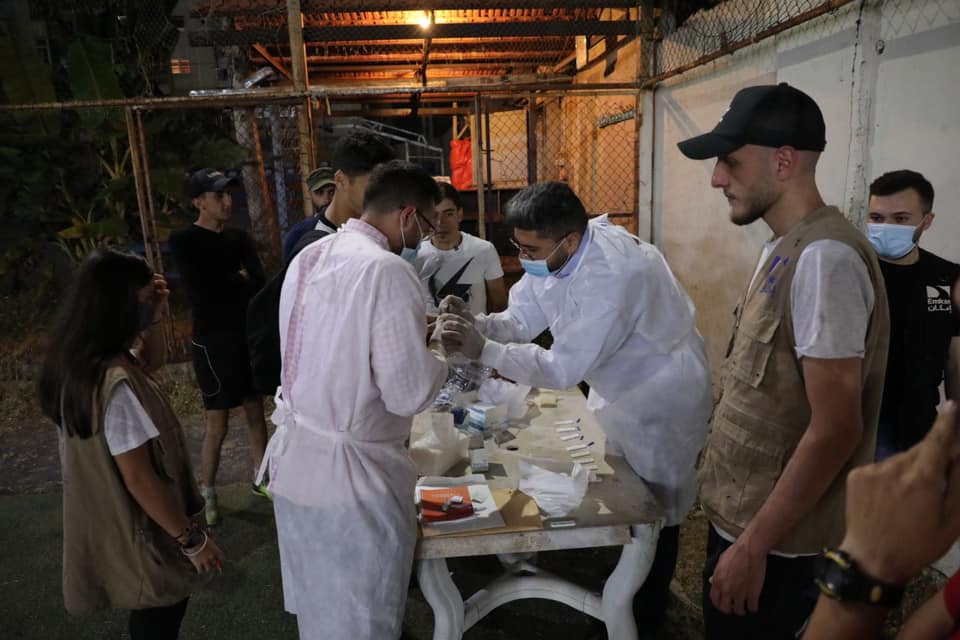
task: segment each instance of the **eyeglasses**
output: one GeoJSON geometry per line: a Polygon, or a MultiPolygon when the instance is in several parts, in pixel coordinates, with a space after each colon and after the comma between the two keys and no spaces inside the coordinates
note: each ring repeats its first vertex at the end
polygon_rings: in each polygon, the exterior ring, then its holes
{"type": "MultiPolygon", "coordinates": [[[[511,245],[516,248],[521,258],[533,260],[534,258],[530,252],[519,245],[513,238],[509,238],[508,240],[511,245]]],[[[565,235],[559,239],[554,247],[546,257],[545,259],[551,258],[566,237],[565,235]]]]}
{"type": "Polygon", "coordinates": [[[517,250],[519,255],[522,257],[531,258],[530,254],[524,249],[520,247],[520,245],[512,238],[507,239],[511,245],[517,250]]]}

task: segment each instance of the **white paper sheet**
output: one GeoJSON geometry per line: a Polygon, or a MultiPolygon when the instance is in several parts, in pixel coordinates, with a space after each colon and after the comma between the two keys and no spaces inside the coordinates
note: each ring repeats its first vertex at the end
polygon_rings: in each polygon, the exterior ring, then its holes
{"type": "Polygon", "coordinates": [[[424,528],[439,533],[455,533],[504,527],[505,523],[501,515],[484,476],[480,474],[472,474],[459,477],[425,476],[418,481],[416,492],[416,501],[419,505],[421,489],[429,489],[446,488],[458,486],[467,486],[474,509],[474,513],[470,516],[456,520],[428,523],[420,522],[424,528]]]}

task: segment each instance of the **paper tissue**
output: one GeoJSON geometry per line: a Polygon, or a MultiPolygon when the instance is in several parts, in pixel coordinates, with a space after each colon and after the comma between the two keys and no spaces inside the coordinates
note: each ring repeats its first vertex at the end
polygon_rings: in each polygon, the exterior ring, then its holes
{"type": "MultiPolygon", "coordinates": [[[[578,508],[587,492],[590,472],[582,465],[574,463],[569,473],[549,470],[526,460],[520,460],[518,464],[520,475],[518,489],[533,498],[542,512],[549,518],[563,517],[578,508]]],[[[564,465],[569,469],[569,465],[564,465]]]]}

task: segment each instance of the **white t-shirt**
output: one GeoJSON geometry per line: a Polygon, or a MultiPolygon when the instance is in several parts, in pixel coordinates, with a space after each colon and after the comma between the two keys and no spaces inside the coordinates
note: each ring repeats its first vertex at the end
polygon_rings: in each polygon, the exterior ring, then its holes
{"type": "Polygon", "coordinates": [[[104,419],[104,433],[111,455],[116,456],[134,449],[142,445],[152,438],[159,437],[159,432],[128,384],[120,381],[114,388],[107,403],[104,419]]]}
{"type": "MultiPolygon", "coordinates": [[[[799,256],[791,287],[791,309],[796,343],[794,347],[798,357],[831,358],[864,357],[867,330],[874,303],[874,292],[866,265],[855,250],[848,245],[835,240],[825,239],[810,243],[799,256]]],[[[754,280],[779,242],[779,238],[766,243],[754,274],[754,280]]]]}
{"type": "MultiPolygon", "coordinates": [[[[835,240],[825,239],[810,243],[799,256],[791,287],[791,312],[796,343],[794,347],[797,357],[832,358],[864,357],[865,340],[870,317],[874,305],[875,295],[866,265],[855,250],[848,245],[835,240]]],[[[751,286],[781,239],[777,238],[765,244],[751,282],[751,286]]],[[[713,525],[719,535],[731,543],[735,540],[734,536],[713,525]]],[[[771,555],[792,558],[800,555],[771,551],[771,555]]]]}
{"type": "Polygon", "coordinates": [[[496,250],[492,243],[466,233],[461,233],[462,239],[458,246],[449,250],[439,250],[430,242],[423,243],[420,248],[417,261],[417,269],[422,283],[426,290],[425,294],[429,313],[435,313],[438,303],[448,295],[456,295],[469,303],[472,314],[486,314],[486,291],[485,282],[503,277],[504,273],[496,250]]]}

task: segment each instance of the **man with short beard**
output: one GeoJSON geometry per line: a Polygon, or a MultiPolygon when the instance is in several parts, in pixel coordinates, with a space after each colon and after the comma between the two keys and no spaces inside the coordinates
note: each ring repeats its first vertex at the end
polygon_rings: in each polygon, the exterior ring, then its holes
{"type": "Polygon", "coordinates": [[[716,158],[711,184],[727,197],[732,222],[744,226],[762,218],[773,232],[738,307],[724,371],[723,394],[715,409],[699,470],[701,504],[710,521],[703,589],[704,616],[707,639],[795,638],[813,609],[818,594],[814,581],[814,558],[823,548],[838,545],[844,532],[844,486],[848,470],[872,460],[882,392],[889,330],[886,295],[878,260],[867,239],[834,207],[826,206],[815,183],[815,168],[825,145],[825,126],[819,106],[804,92],[783,83],[740,90],[714,131],[678,143],[682,153],[692,159],[716,158]]]}

